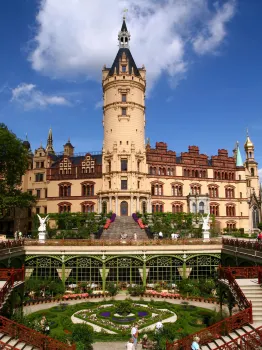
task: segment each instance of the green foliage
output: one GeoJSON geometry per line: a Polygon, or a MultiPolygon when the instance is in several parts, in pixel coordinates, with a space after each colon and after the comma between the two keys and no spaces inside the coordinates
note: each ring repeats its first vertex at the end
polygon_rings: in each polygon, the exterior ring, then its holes
{"type": "Polygon", "coordinates": [[[118,314],[125,315],[129,315],[127,314],[131,313],[132,309],[132,301],[130,300],[126,300],[122,301],[117,304],[116,311],[118,314]]]}
{"type": "Polygon", "coordinates": [[[261,222],[260,223],[259,222],[257,226],[259,230],[262,230],[262,222],[261,222]]]}
{"type": "Polygon", "coordinates": [[[119,289],[117,285],[114,284],[114,282],[110,282],[106,284],[106,289],[108,292],[110,296],[115,296],[117,293],[119,289]]]}
{"type": "MultiPolygon", "coordinates": [[[[102,215],[98,215],[95,213],[50,213],[49,215],[50,219],[56,221],[56,228],[50,228],[48,224],[47,229],[50,238],[63,239],[89,239],[91,234],[97,233],[101,229],[105,223],[105,219],[102,215]]],[[[37,233],[38,223],[38,219],[36,215],[33,219],[33,228],[37,233]]]]}
{"type": "Polygon", "coordinates": [[[35,203],[35,197],[31,195],[27,192],[23,193],[19,188],[22,177],[26,171],[28,166],[28,150],[23,146],[22,141],[17,138],[15,134],[10,131],[4,124],[0,124],[0,195],[0,218],[2,218],[9,213],[10,209],[17,208],[25,208],[29,207],[35,203]]]}
{"type": "Polygon", "coordinates": [[[86,324],[75,324],[73,327],[72,338],[73,342],[80,343],[82,347],[83,344],[85,350],[92,350],[93,336],[93,328],[90,326],[86,324]]]}
{"type": "Polygon", "coordinates": [[[40,295],[40,290],[45,290],[45,294],[46,296],[64,294],[65,290],[65,288],[62,282],[63,281],[58,280],[42,279],[35,279],[31,278],[33,279],[26,279],[25,284],[25,292],[30,293],[28,292],[34,291],[36,297],[40,295]]]}
{"type": "Polygon", "coordinates": [[[145,292],[146,288],[144,286],[140,285],[133,285],[135,286],[130,285],[128,288],[128,291],[131,296],[136,296],[143,295],[145,292]]]}

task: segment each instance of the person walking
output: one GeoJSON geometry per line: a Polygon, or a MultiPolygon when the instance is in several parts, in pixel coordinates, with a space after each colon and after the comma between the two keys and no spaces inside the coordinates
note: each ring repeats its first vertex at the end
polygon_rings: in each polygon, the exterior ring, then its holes
{"type": "Polygon", "coordinates": [[[135,348],[133,338],[130,338],[126,345],[126,350],[135,350],[135,348]]]}
{"type": "Polygon", "coordinates": [[[134,325],[131,330],[131,334],[133,341],[135,349],[137,347],[138,337],[138,324],[134,324],[134,325]]]}
{"type": "Polygon", "coordinates": [[[199,344],[200,338],[196,336],[196,337],[193,338],[193,342],[191,346],[191,350],[199,350],[200,348],[199,344]]]}

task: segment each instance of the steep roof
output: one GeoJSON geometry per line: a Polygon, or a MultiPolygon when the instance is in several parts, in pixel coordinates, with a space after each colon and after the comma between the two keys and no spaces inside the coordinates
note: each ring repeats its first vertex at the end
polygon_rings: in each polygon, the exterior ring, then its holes
{"type": "Polygon", "coordinates": [[[108,75],[111,76],[114,74],[115,69],[116,67],[116,73],[119,74],[120,70],[119,63],[123,53],[125,53],[127,60],[128,58],[129,66],[129,71],[131,74],[133,68],[135,77],[136,76],[140,76],[140,74],[135,62],[129,49],[127,48],[120,48],[110,69],[108,75]]]}

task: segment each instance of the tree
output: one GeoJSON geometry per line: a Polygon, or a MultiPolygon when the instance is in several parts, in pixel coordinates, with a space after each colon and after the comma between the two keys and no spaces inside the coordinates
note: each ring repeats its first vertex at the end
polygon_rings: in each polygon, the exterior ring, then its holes
{"type": "Polygon", "coordinates": [[[26,171],[28,166],[28,151],[21,141],[17,138],[15,134],[10,131],[4,124],[0,124],[0,219],[7,215],[11,208],[26,208],[32,206],[36,198],[27,192],[22,192],[20,188],[22,177],[26,171]]]}

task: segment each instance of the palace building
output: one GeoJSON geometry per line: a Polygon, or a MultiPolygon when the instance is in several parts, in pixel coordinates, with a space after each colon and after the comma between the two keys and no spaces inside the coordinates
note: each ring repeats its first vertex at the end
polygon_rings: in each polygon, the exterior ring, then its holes
{"type": "MultiPolygon", "coordinates": [[[[146,117],[145,112],[146,70],[144,66],[138,69],[129,47],[130,37],[124,17],[122,26],[118,35],[119,49],[110,68],[104,66],[102,72],[103,100],[103,123],[104,135],[101,154],[88,153],[77,154],[69,139],[62,153],[56,153],[53,147],[52,129],[49,130],[46,147],[40,146],[30,157],[30,166],[23,178],[23,190],[31,192],[38,197],[36,207],[31,210],[36,213],[77,212],[114,212],[118,215],[131,215],[135,212],[179,212],[210,213],[215,215],[215,223],[219,230],[226,228],[244,228],[246,232],[253,230],[260,220],[260,192],[258,172],[258,165],[255,159],[254,146],[248,135],[244,147],[246,159],[242,161],[238,142],[231,156],[224,148],[218,149],[218,154],[210,157],[202,153],[196,145],[189,146],[187,151],[180,154],[168,149],[166,142],[157,142],[154,148],[145,138],[146,117]]],[[[24,218],[24,231],[30,231],[32,226],[31,219],[32,213],[29,209],[28,218],[24,218]]],[[[24,144],[30,152],[30,143],[25,140],[24,144]]]]}

